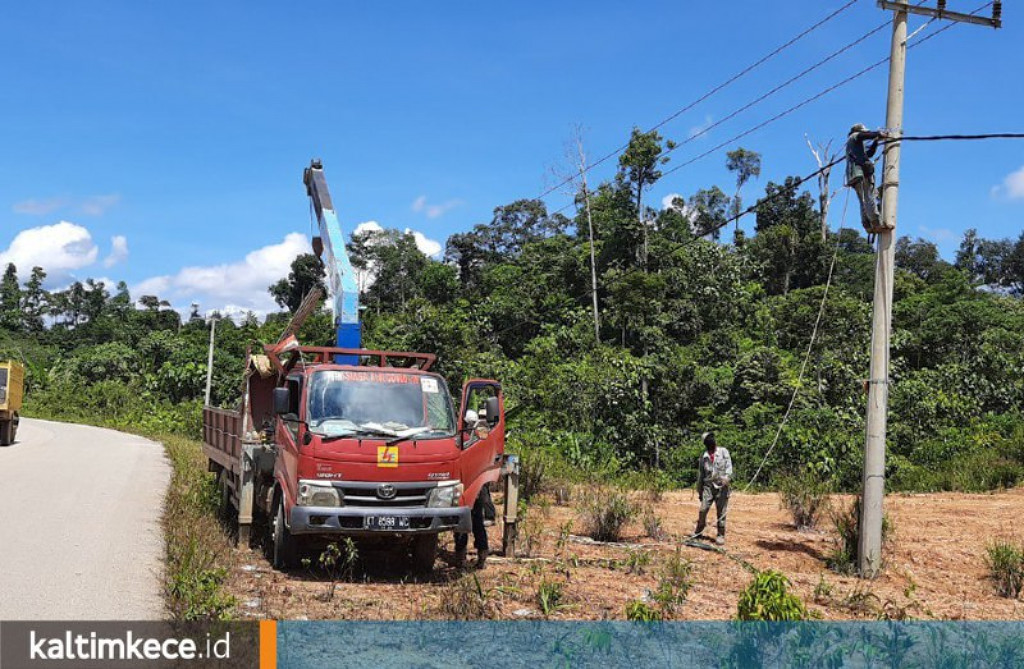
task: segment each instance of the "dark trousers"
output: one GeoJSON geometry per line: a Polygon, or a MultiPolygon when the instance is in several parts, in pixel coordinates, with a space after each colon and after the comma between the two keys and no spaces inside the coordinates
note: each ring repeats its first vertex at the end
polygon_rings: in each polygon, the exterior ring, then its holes
{"type": "MultiPolygon", "coordinates": [[[[478,496],[471,510],[472,527],[472,531],[474,538],[474,546],[477,551],[488,551],[488,539],[484,522],[484,510],[490,496],[488,487],[485,485],[478,496]]],[[[456,551],[462,551],[467,549],[469,535],[466,533],[455,532],[455,545],[456,551]]]]}
{"type": "Polygon", "coordinates": [[[717,527],[717,535],[724,537],[726,528],[726,520],[729,496],[729,487],[717,488],[707,484],[701,492],[701,504],[696,528],[694,534],[698,535],[702,533],[706,526],[707,515],[713,503],[716,507],[717,527]]]}

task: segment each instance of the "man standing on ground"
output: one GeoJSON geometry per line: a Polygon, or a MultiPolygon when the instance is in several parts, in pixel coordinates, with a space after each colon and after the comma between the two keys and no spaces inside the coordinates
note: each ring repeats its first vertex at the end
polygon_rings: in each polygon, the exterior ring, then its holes
{"type": "MultiPolygon", "coordinates": [[[[477,551],[477,568],[483,569],[489,553],[488,538],[485,525],[485,516],[490,509],[492,518],[494,506],[490,496],[489,486],[485,484],[481,490],[471,510],[472,532],[474,539],[474,546],[477,551]]],[[[455,566],[461,568],[465,566],[466,562],[469,534],[465,533],[455,532],[455,566]]]]}
{"type": "Polygon", "coordinates": [[[723,545],[725,541],[726,517],[728,505],[729,490],[733,469],[730,454],[726,448],[718,446],[714,432],[707,432],[702,436],[706,451],[700,455],[697,486],[700,497],[700,509],[694,536],[699,538],[705,528],[707,515],[713,502],[716,508],[717,530],[716,544],[723,545]]]}

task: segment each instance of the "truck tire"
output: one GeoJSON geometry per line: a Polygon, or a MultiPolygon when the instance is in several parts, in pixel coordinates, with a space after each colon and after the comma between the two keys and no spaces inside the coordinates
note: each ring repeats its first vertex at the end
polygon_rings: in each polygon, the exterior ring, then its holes
{"type": "Polygon", "coordinates": [[[297,563],[297,541],[287,528],[285,523],[283,498],[278,497],[275,506],[275,511],[271,527],[271,561],[274,568],[283,569],[294,567],[297,563]]]}
{"type": "Polygon", "coordinates": [[[414,537],[412,544],[412,567],[414,572],[420,574],[429,574],[433,571],[438,551],[438,534],[426,534],[414,537]]]}
{"type": "Polygon", "coordinates": [[[0,446],[7,446],[14,442],[14,424],[12,420],[8,420],[6,421],[0,421],[0,446]]]}

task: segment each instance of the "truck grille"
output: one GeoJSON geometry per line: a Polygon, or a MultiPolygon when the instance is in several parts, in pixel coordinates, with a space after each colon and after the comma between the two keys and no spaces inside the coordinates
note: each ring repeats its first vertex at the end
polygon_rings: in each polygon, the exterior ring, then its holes
{"type": "Polygon", "coordinates": [[[398,507],[426,507],[428,493],[437,485],[420,483],[408,484],[397,483],[387,484],[361,484],[347,484],[341,486],[346,506],[373,507],[379,508],[398,507]],[[394,496],[384,500],[379,493],[381,485],[392,485],[395,492],[394,496]]]}

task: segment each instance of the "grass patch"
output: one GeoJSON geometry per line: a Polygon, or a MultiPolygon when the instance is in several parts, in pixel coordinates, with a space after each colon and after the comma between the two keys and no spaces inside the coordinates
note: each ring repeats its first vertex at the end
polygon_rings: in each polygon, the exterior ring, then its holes
{"type": "Polygon", "coordinates": [[[997,591],[1000,596],[1011,598],[1018,598],[1024,588],[1024,544],[1016,543],[1003,539],[998,539],[988,545],[986,552],[986,562],[997,591]]]}
{"type": "Polygon", "coordinates": [[[814,528],[823,513],[827,511],[829,504],[830,485],[818,477],[811,471],[805,471],[800,474],[793,474],[776,477],[775,485],[780,495],[782,507],[790,513],[794,525],[798,530],[802,530],[814,528]]]}
{"type": "Polygon", "coordinates": [[[172,479],[167,491],[163,521],[166,559],[165,572],[165,589],[168,609],[174,620],[197,620],[226,619],[235,603],[234,599],[223,592],[222,585],[228,573],[222,565],[229,545],[217,517],[217,493],[211,476],[207,471],[207,461],[198,442],[180,436],[166,435],[161,438],[172,465],[172,479]]]}
{"type": "Polygon", "coordinates": [[[801,599],[788,591],[789,581],[782,573],[772,570],[765,570],[757,573],[752,581],[739,596],[737,619],[741,621],[802,621],[809,619],[809,613],[801,599]]]}
{"type": "MultiPolygon", "coordinates": [[[[834,546],[826,558],[826,563],[829,568],[838,573],[848,575],[856,574],[858,567],[859,539],[859,526],[862,500],[860,496],[856,496],[853,501],[847,508],[833,511],[831,515],[833,526],[836,533],[836,538],[834,546]]],[[[888,514],[884,514],[882,522],[882,537],[883,545],[887,542],[892,532],[892,523],[888,514]]]]}
{"type": "Polygon", "coordinates": [[[611,542],[618,541],[621,537],[624,526],[638,514],[639,510],[626,492],[613,488],[599,487],[588,492],[581,501],[580,510],[585,533],[596,541],[611,542]]]}

